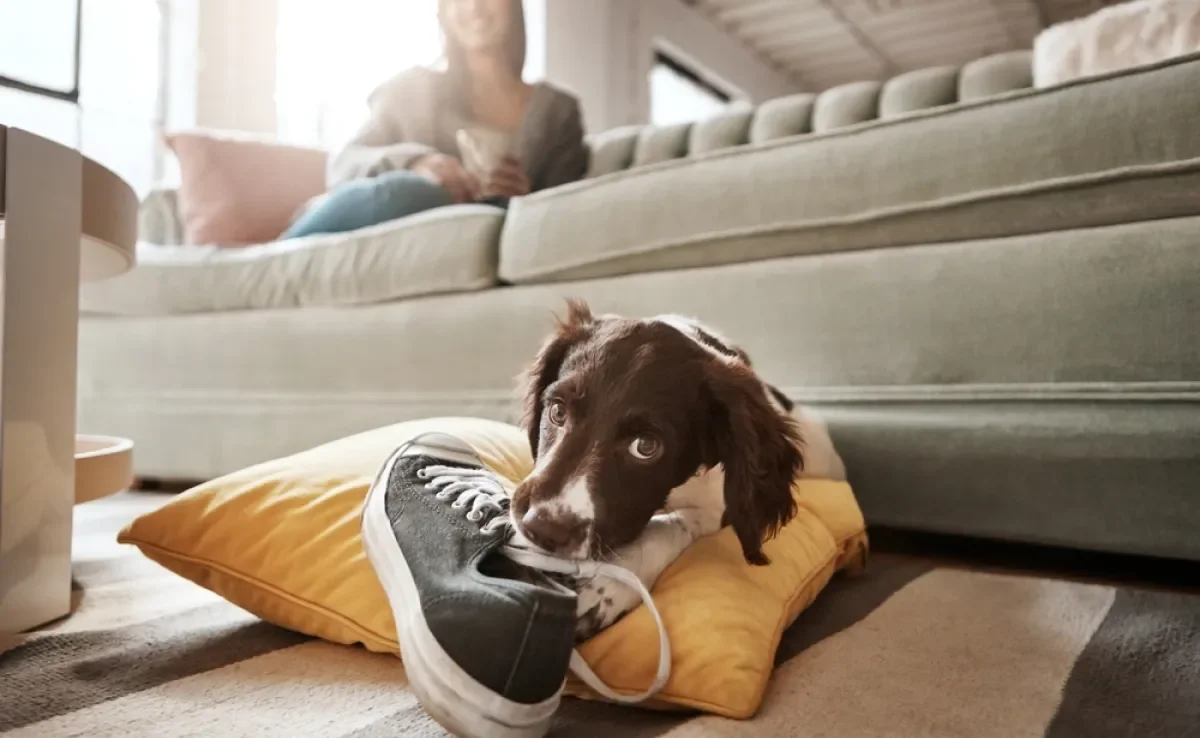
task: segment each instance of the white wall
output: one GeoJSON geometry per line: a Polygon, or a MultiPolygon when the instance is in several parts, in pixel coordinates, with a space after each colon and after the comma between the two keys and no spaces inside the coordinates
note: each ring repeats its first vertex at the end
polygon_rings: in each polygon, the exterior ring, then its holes
{"type": "Polygon", "coordinates": [[[649,121],[650,108],[648,77],[656,48],[661,47],[734,96],[754,103],[801,91],[799,85],[774,70],[707,19],[678,0],[534,0],[545,3],[545,77],[576,92],[583,100],[587,127],[590,132],[649,121]]]}
{"type": "Polygon", "coordinates": [[[590,131],[599,131],[630,121],[632,114],[629,104],[631,91],[628,87],[629,61],[632,50],[621,46],[633,39],[635,14],[631,9],[635,0],[542,0],[545,4],[545,38],[530,41],[545,43],[545,72],[546,78],[571,90],[580,96],[583,102],[586,128],[590,131]]]}

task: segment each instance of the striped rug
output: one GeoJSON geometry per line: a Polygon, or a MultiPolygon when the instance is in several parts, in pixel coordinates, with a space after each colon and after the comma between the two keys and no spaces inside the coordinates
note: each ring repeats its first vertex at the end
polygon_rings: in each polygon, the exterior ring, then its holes
{"type": "MultiPolygon", "coordinates": [[[[785,635],[768,697],[755,720],[741,722],[702,716],[660,713],[566,700],[552,734],[580,738],[616,736],[691,738],[726,736],[1015,738],[1020,736],[1174,738],[1200,737],[1200,595],[947,569],[907,558],[877,556],[863,579],[837,579],[785,635]]],[[[36,633],[0,641],[0,734],[6,738],[223,736],[343,738],[443,735],[408,692],[399,660],[313,640],[266,624],[113,542],[115,532],[135,515],[163,501],[161,495],[129,493],[77,509],[76,611],[70,618],[36,633]]]]}

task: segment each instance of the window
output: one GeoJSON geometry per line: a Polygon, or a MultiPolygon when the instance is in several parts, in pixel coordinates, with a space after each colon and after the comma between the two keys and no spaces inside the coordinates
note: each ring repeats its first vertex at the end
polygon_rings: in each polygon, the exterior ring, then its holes
{"type": "Polygon", "coordinates": [[[731,101],[730,95],[711,83],[683,64],[662,52],[656,52],[649,82],[650,87],[651,123],[655,125],[666,125],[693,121],[709,117],[723,110],[731,101]]]}
{"type": "Polygon", "coordinates": [[[33,4],[20,0],[0,0],[0,122],[29,130],[72,147],[78,146],[78,36],[79,0],[47,0],[33,4]]]}
{"type": "Polygon", "coordinates": [[[159,105],[161,0],[0,0],[0,123],[20,127],[77,149],[120,174],[143,196],[155,182],[161,159],[156,131],[159,105]]]}
{"type": "Polygon", "coordinates": [[[279,3],[276,75],[276,107],[279,138],[298,144],[335,147],[347,141],[366,118],[366,98],[375,87],[407,67],[435,62],[443,50],[437,22],[437,0],[288,0],[279,3]]]}
{"type": "Polygon", "coordinates": [[[35,4],[19,0],[0,0],[0,71],[0,75],[13,84],[8,87],[25,86],[31,91],[72,100],[78,96],[77,37],[77,21],[79,17],[79,0],[40,0],[35,4]]]}

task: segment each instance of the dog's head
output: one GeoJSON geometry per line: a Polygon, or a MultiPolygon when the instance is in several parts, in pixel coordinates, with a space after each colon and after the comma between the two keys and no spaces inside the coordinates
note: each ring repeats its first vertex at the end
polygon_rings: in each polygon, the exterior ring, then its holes
{"type": "Polygon", "coordinates": [[[789,413],[791,402],[758,378],[745,354],[693,322],[669,317],[645,320],[593,315],[584,303],[573,302],[524,378],[524,422],[536,462],[534,470],[513,494],[512,514],[518,530],[537,545],[563,556],[586,559],[635,540],[655,513],[665,508],[672,492],[704,470],[723,467],[725,521],[734,528],[748,562],[767,564],[761,544],[796,513],[790,486],[802,463],[797,427],[789,413]]]}

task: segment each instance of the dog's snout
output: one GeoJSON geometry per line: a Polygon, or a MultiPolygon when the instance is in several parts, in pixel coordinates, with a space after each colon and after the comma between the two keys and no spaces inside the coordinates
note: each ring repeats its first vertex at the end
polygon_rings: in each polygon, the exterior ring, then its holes
{"type": "Polygon", "coordinates": [[[521,518],[521,527],[525,535],[536,545],[548,551],[557,553],[577,547],[583,541],[585,524],[572,516],[562,517],[553,515],[544,508],[536,506],[527,510],[521,518]]]}

